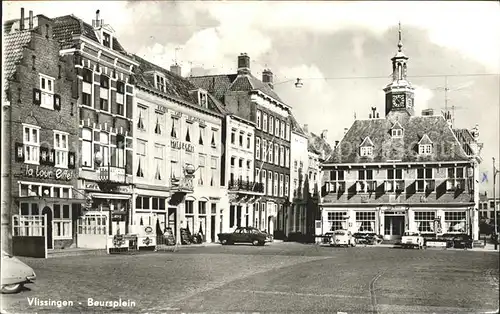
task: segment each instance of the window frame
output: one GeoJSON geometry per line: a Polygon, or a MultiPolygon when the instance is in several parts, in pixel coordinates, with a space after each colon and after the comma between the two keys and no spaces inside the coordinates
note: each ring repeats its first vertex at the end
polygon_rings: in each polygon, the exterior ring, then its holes
{"type": "Polygon", "coordinates": [[[47,109],[54,110],[54,106],[55,84],[55,78],[41,73],[39,73],[39,86],[41,93],[40,107],[47,109]],[[43,88],[43,85],[47,86],[43,88]],[[43,84],[43,82],[47,83],[43,84]],[[50,88],[46,88],[48,87],[52,87],[50,88]]]}
{"type": "Polygon", "coordinates": [[[59,131],[54,130],[53,135],[54,133],[53,141],[54,139],[54,146],[55,154],[54,159],[55,167],[63,168],[67,169],[68,167],[69,144],[69,133],[65,132],[59,131]],[[60,143],[62,142],[62,138],[65,138],[65,145],[61,146],[60,144],[58,147],[56,139],[58,135],[60,139],[60,143]],[[62,156],[63,161],[62,163],[58,163],[59,158],[58,157],[58,156],[62,156]]]}
{"type": "Polygon", "coordinates": [[[23,133],[22,137],[23,139],[23,143],[24,163],[30,164],[39,165],[40,155],[40,135],[41,127],[33,125],[23,123],[23,133]],[[33,136],[33,131],[36,131],[36,141],[31,140],[33,136]],[[27,142],[25,135],[28,129],[28,136],[29,140],[27,142]],[[33,156],[33,158],[28,159],[27,156],[33,156]]]}

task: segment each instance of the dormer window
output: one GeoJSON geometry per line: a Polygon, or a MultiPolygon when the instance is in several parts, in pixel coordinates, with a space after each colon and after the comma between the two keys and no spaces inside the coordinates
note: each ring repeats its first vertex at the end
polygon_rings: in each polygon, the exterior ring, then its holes
{"type": "Polygon", "coordinates": [[[206,91],[200,90],[199,89],[198,96],[199,105],[204,108],[208,108],[208,96],[206,91]]]}
{"type": "Polygon", "coordinates": [[[155,74],[155,85],[157,89],[163,92],[165,92],[165,81],[166,83],[165,77],[161,74],[157,74],[159,73],[155,74]]]}
{"type": "Polygon", "coordinates": [[[366,137],[363,141],[360,146],[360,156],[363,157],[369,157],[373,156],[373,149],[374,145],[372,141],[371,141],[369,137],[366,137]]]}
{"type": "Polygon", "coordinates": [[[391,130],[391,136],[394,138],[399,138],[403,137],[403,129],[401,125],[397,120],[392,127],[391,130]]]}
{"type": "Polygon", "coordinates": [[[428,155],[432,154],[432,149],[433,143],[427,135],[425,134],[418,143],[419,147],[419,154],[422,155],[428,155]]]}
{"type": "Polygon", "coordinates": [[[103,32],[103,45],[106,47],[111,48],[111,35],[109,33],[103,32]]]}

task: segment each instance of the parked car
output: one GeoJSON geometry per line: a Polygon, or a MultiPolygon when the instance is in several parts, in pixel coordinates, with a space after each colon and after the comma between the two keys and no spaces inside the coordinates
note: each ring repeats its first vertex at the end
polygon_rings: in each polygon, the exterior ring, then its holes
{"type": "Polygon", "coordinates": [[[269,234],[267,231],[261,230],[261,234],[262,232],[265,236],[266,234],[266,238],[265,242],[273,242],[274,240],[274,239],[273,235],[269,234]]]}
{"type": "Polygon", "coordinates": [[[268,239],[267,235],[263,233],[257,229],[252,227],[238,227],[234,232],[230,233],[222,233],[218,234],[218,238],[221,244],[225,245],[237,243],[251,243],[254,245],[264,245],[267,239],[268,239]]]}
{"type": "Polygon", "coordinates": [[[331,246],[341,246],[350,247],[348,246],[355,247],[356,243],[355,239],[350,231],[346,230],[335,230],[332,237],[330,243],[331,246]]]}
{"type": "Polygon", "coordinates": [[[453,239],[453,247],[456,248],[463,248],[465,249],[474,247],[473,246],[473,239],[467,234],[455,234],[455,236],[453,239]]]}
{"type": "Polygon", "coordinates": [[[382,243],[383,239],[383,237],[372,232],[358,232],[353,234],[353,238],[354,237],[357,244],[373,245],[382,243]]]}
{"type": "Polygon", "coordinates": [[[454,246],[454,239],[457,235],[458,234],[454,234],[446,233],[447,234],[443,234],[437,237],[438,238],[432,241],[434,241],[438,242],[442,241],[446,242],[446,248],[453,248],[454,246]]]}
{"type": "Polygon", "coordinates": [[[416,232],[410,232],[408,231],[403,234],[401,242],[402,248],[415,248],[422,249],[424,245],[424,239],[420,233],[416,232]]]}
{"type": "Polygon", "coordinates": [[[333,238],[333,232],[325,232],[327,233],[323,234],[322,239],[322,243],[328,243],[328,245],[331,241],[332,236],[333,238]]]}
{"type": "Polygon", "coordinates": [[[9,294],[16,293],[20,292],[23,288],[25,284],[31,283],[36,279],[36,275],[33,269],[15,257],[9,254],[2,250],[2,263],[1,286],[1,292],[5,294],[9,294]]]}

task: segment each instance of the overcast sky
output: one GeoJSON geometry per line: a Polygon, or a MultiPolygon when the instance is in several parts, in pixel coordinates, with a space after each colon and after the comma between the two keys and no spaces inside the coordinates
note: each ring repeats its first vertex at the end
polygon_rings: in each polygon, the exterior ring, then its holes
{"type": "MultiPolygon", "coordinates": [[[[175,59],[181,64],[183,75],[200,74],[235,73],[238,53],[246,52],[250,56],[252,73],[260,79],[262,70],[267,67],[274,71],[276,84],[275,90],[291,106],[300,123],[309,125],[309,130],[318,134],[326,128],[330,143],[341,139],[344,128],[350,127],[356,114],[357,118],[367,118],[371,107],[375,105],[382,116],[384,111],[383,87],[388,83],[389,78],[337,79],[348,77],[388,77],[392,69],[390,59],[397,50],[397,23],[401,21],[403,33],[403,49],[409,58],[408,77],[416,88],[415,102],[417,111],[427,108],[441,109],[445,107],[444,75],[461,75],[500,72],[500,7],[498,2],[409,2],[281,2],[221,2],[113,1],[23,2],[2,2],[4,19],[19,18],[21,7],[49,17],[73,14],[89,23],[95,18],[95,10],[100,9],[102,19],[116,30],[117,37],[126,49],[168,69],[175,59]],[[298,77],[303,79],[304,87],[296,90],[292,80],[298,77]],[[414,76],[438,75],[429,79],[414,76]]],[[[490,178],[482,188],[492,194],[492,156],[499,157],[500,77],[494,76],[448,76],[448,107],[455,106],[455,127],[471,129],[477,122],[484,144],[482,169],[490,178]]]]}

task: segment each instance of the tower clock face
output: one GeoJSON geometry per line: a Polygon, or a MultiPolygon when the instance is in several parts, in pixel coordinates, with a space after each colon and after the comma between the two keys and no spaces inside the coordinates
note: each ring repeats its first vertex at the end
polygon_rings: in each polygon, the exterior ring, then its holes
{"type": "Polygon", "coordinates": [[[404,95],[393,95],[392,99],[392,103],[393,107],[397,108],[401,108],[405,106],[405,99],[404,95]]]}

